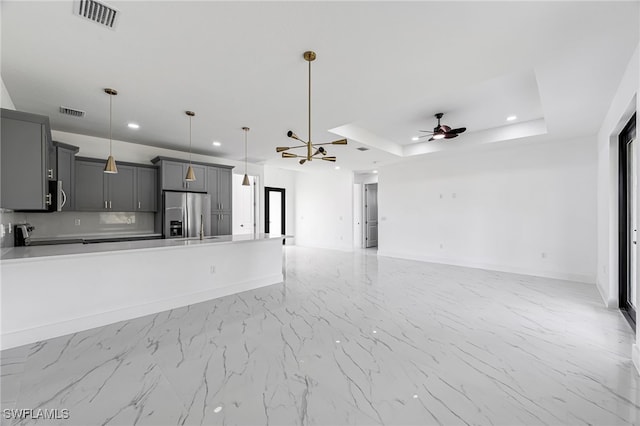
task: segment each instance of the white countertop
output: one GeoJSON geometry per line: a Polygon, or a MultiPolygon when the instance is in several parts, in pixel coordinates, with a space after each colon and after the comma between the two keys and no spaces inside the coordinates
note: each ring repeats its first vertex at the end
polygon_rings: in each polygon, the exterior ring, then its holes
{"type": "Polygon", "coordinates": [[[230,244],[290,238],[290,236],[274,235],[262,233],[258,234],[249,234],[206,237],[202,240],[198,238],[161,239],[121,242],[110,242],[90,244],[66,244],[34,246],[3,248],[1,252],[0,263],[27,260],[46,257],[87,255],[127,250],[152,250],[182,247],[194,247],[211,244],[230,244]]]}

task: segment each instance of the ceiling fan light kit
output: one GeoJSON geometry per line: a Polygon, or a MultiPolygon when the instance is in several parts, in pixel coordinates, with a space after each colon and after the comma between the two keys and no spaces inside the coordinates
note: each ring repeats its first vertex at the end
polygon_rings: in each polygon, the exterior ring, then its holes
{"type": "Polygon", "coordinates": [[[347,145],[347,139],[342,139],[327,143],[313,144],[311,138],[311,62],[316,59],[316,53],[312,51],[305,51],[303,57],[308,63],[308,141],[303,140],[291,130],[287,131],[287,136],[302,143],[301,145],[287,147],[281,146],[276,148],[276,152],[281,153],[283,158],[300,158],[299,163],[301,165],[318,157],[325,161],[335,162],[337,157],[327,157],[327,151],[320,145],[347,145]],[[306,155],[299,155],[287,151],[301,148],[306,149],[306,155]]]}
{"type": "Polygon", "coordinates": [[[437,124],[433,131],[420,130],[420,132],[427,133],[418,138],[422,138],[430,136],[429,141],[444,139],[451,139],[456,137],[460,134],[466,131],[466,127],[462,127],[454,129],[446,125],[442,125],[440,122],[441,118],[445,115],[442,113],[438,113],[434,115],[437,120],[437,124]]]}

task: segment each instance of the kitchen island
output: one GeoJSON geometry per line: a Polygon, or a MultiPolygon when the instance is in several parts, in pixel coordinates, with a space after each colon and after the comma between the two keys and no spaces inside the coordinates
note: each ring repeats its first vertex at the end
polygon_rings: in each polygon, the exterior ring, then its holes
{"type": "Polygon", "coordinates": [[[70,244],[2,249],[1,270],[1,303],[2,307],[1,350],[163,311],[273,284],[283,282],[282,263],[282,236],[272,236],[268,234],[251,234],[190,239],[167,239],[94,244],[70,244]]]}

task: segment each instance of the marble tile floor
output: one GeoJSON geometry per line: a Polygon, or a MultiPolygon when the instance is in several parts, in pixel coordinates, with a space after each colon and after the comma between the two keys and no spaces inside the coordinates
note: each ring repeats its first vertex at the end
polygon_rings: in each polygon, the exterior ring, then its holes
{"type": "Polygon", "coordinates": [[[68,420],[8,420],[2,415],[2,425],[52,424],[69,425],[378,425],[640,425],[640,380],[630,360],[633,333],[618,311],[605,309],[594,285],[380,257],[369,251],[350,253],[294,247],[285,248],[286,277],[285,283],[12,349],[2,352],[2,409],[68,409],[68,420]]]}

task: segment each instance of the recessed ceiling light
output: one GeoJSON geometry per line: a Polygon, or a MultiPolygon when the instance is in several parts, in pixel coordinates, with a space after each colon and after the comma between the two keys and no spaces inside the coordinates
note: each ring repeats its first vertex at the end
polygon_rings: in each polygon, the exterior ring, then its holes
{"type": "Polygon", "coordinates": [[[221,142],[218,141],[214,141],[213,140],[212,145],[217,147],[221,146],[221,142]]]}
{"type": "Polygon", "coordinates": [[[417,136],[415,136],[410,140],[414,141],[418,141],[419,139],[419,137],[417,136]]]}
{"type": "Polygon", "coordinates": [[[139,124],[133,123],[128,123],[128,127],[132,129],[139,129],[139,124]]]}
{"type": "Polygon", "coordinates": [[[378,170],[373,170],[373,173],[376,174],[378,173],[378,170]]]}
{"type": "Polygon", "coordinates": [[[508,121],[512,121],[517,119],[517,116],[513,115],[509,116],[505,119],[508,121]]]}
{"type": "Polygon", "coordinates": [[[341,343],[340,340],[338,340],[334,341],[338,344],[341,343]]]}
{"type": "Polygon", "coordinates": [[[340,166],[335,166],[335,170],[340,170],[340,166]]]}

